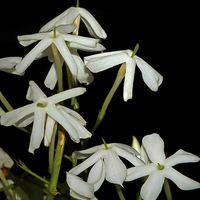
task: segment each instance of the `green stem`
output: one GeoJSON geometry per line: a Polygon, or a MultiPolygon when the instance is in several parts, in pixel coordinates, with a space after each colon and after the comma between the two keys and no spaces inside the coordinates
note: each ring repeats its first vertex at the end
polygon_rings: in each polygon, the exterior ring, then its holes
{"type": "Polygon", "coordinates": [[[164,184],[164,189],[167,199],[168,200],[173,200],[171,192],[170,187],[168,180],[169,179],[165,179],[164,184]]]}
{"type": "Polygon", "coordinates": [[[126,63],[122,64],[118,72],[117,76],[113,85],[105,100],[101,109],[99,112],[96,122],[91,132],[93,134],[96,130],[102,121],[106,113],[107,108],[111,101],[114,94],[119,86],[125,75],[126,68],[126,64],[124,64],[126,63]]]}
{"type": "Polygon", "coordinates": [[[58,194],[57,187],[60,171],[63,155],[64,149],[66,138],[64,129],[61,126],[60,129],[58,131],[58,140],[56,150],[53,166],[53,170],[51,176],[50,183],[48,189],[48,193],[47,200],[54,200],[56,195],[58,194]]]}
{"type": "Polygon", "coordinates": [[[115,184],[116,189],[120,200],[125,200],[125,198],[122,191],[121,186],[117,184],[115,184]]]}
{"type": "Polygon", "coordinates": [[[58,92],[62,92],[63,90],[63,86],[62,71],[62,66],[61,57],[59,52],[57,48],[53,43],[51,46],[54,57],[54,63],[56,68],[58,83],[58,92]]]}

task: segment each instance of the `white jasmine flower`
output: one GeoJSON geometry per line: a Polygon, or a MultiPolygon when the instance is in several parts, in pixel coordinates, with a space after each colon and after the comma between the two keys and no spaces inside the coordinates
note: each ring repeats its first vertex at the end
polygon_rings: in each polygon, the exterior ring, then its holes
{"type": "Polygon", "coordinates": [[[125,165],[121,160],[119,156],[124,158],[134,165],[141,165],[143,162],[136,157],[138,153],[136,150],[129,146],[124,144],[116,143],[110,143],[112,144],[107,144],[107,149],[104,144],[90,148],[86,150],[79,151],[75,151],[72,156],[78,159],[87,159],[83,162],[71,170],[70,169],[70,173],[77,175],[79,174],[91,166],[93,166],[92,167],[88,176],[88,181],[86,182],[93,184],[95,189],[95,191],[99,189],[104,180],[105,179],[111,183],[122,185],[123,181],[126,179],[127,173],[127,169],[125,165]]]}
{"type": "Polygon", "coordinates": [[[29,148],[29,152],[33,153],[35,149],[39,148],[39,147],[44,136],[47,146],[51,140],[51,137],[53,132],[53,128],[55,121],[62,125],[65,130],[67,131],[71,138],[75,142],[80,142],[80,138],[86,138],[91,137],[91,133],[86,130],[84,126],[86,123],[81,116],[77,113],[63,106],[57,104],[62,101],[82,94],[87,90],[84,88],[76,88],[72,89],[59,93],[47,98],[47,97],[42,91],[36,84],[36,83],[30,80],[30,86],[28,90],[26,98],[29,100],[33,101],[33,103],[14,110],[6,113],[1,116],[1,124],[5,126],[10,126],[15,124],[19,127],[24,127],[28,125],[33,122],[33,127],[30,142],[29,148]]]}
{"type": "Polygon", "coordinates": [[[82,179],[77,176],[74,175],[70,173],[67,173],[67,182],[70,188],[70,196],[74,197],[75,199],[84,200],[88,199],[93,200],[97,200],[97,199],[94,195],[95,190],[93,185],[88,183],[88,182],[83,181],[82,179]]]}
{"type": "Polygon", "coordinates": [[[80,16],[81,20],[82,20],[91,36],[95,37],[96,38],[104,38],[104,40],[107,36],[105,32],[98,22],[96,20],[86,9],[78,7],[71,7],[53,19],[45,25],[40,29],[40,32],[46,32],[52,30],[53,30],[53,28],[61,25],[72,24],[77,17],[80,16]]]}
{"type": "Polygon", "coordinates": [[[14,165],[14,163],[13,161],[8,154],[1,148],[0,149],[0,169],[5,168],[3,167],[10,168],[14,165]]]}
{"type": "MultiPolygon", "coordinates": [[[[76,62],[75,61],[68,47],[68,45],[69,45],[69,47],[71,42],[77,44],[81,49],[85,50],[93,48],[95,49],[98,45],[99,40],[97,39],[90,38],[78,36],[60,32],[56,29],[56,30],[53,31],[45,33],[38,33],[31,35],[18,36],[18,39],[23,46],[27,46],[37,41],[41,41],[22,59],[22,61],[18,64],[16,65],[16,69],[18,73],[21,73],[25,71],[35,59],[37,59],[42,54],[44,50],[51,46],[53,44],[56,46],[63,59],[67,64],[71,72],[74,76],[77,76],[78,71],[76,62]],[[66,42],[70,43],[67,45],[66,42]]],[[[68,33],[69,32],[71,32],[74,28],[75,25],[69,25],[68,33]]]]}
{"type": "Polygon", "coordinates": [[[22,75],[22,74],[17,72],[15,68],[16,65],[20,62],[22,58],[20,57],[4,57],[6,58],[1,58],[0,61],[0,71],[3,71],[9,73],[18,75],[22,75]]]}
{"type": "Polygon", "coordinates": [[[135,71],[136,65],[138,66],[142,74],[143,79],[144,81],[151,90],[156,91],[158,90],[158,88],[162,82],[163,81],[163,77],[147,63],[142,59],[139,57],[135,55],[132,58],[133,51],[131,50],[125,50],[121,51],[117,51],[98,54],[90,56],[83,58],[85,59],[86,67],[90,69],[93,73],[101,72],[102,71],[123,63],[126,63],[126,69],[124,85],[123,94],[124,101],[128,101],[127,100],[132,98],[133,83],[134,81],[135,71]]]}
{"type": "Polygon", "coordinates": [[[176,165],[182,163],[195,162],[199,162],[200,158],[193,154],[184,151],[180,149],[174,154],[166,159],[164,151],[164,143],[161,137],[157,134],[152,134],[144,137],[142,141],[143,146],[149,159],[149,164],[133,167],[128,169],[126,181],[131,181],[141,177],[148,176],[148,177],[141,189],[141,195],[142,199],[147,200],[155,200],[158,196],[161,191],[165,178],[167,178],[174,182],[180,189],[184,190],[188,190],[200,188],[200,183],[197,182],[183,175],[172,167],[176,165]]]}

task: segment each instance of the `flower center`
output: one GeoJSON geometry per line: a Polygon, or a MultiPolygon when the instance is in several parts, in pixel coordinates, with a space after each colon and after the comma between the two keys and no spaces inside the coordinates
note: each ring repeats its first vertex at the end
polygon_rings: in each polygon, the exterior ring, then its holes
{"type": "Polygon", "coordinates": [[[48,103],[44,101],[45,102],[41,102],[37,103],[37,107],[44,108],[46,107],[48,103]]]}
{"type": "Polygon", "coordinates": [[[163,170],[164,168],[164,166],[158,163],[156,164],[158,164],[157,169],[159,170],[163,170]]]}

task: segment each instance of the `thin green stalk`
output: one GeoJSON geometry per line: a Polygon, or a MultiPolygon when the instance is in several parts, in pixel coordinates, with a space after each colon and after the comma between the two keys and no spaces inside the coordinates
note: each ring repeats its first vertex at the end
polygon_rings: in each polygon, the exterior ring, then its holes
{"type": "Polygon", "coordinates": [[[62,67],[61,56],[57,48],[53,43],[51,46],[54,57],[54,61],[56,69],[58,82],[58,92],[62,92],[63,90],[63,84],[62,71],[62,67]]]}
{"type": "Polygon", "coordinates": [[[117,184],[115,184],[116,189],[120,200],[125,200],[125,198],[123,194],[121,186],[117,184]]]}
{"type": "Polygon", "coordinates": [[[167,198],[167,200],[173,200],[171,192],[170,187],[168,180],[169,179],[165,179],[164,183],[164,187],[163,185],[165,193],[167,198]]]}
{"type": "Polygon", "coordinates": [[[60,171],[63,155],[64,149],[66,138],[64,129],[61,126],[60,129],[58,131],[58,140],[56,149],[55,158],[54,156],[53,170],[51,176],[50,183],[48,189],[48,193],[47,200],[54,200],[56,195],[58,194],[57,187],[60,171]]]}
{"type": "Polygon", "coordinates": [[[124,64],[126,63],[122,64],[118,72],[117,76],[113,85],[105,100],[101,109],[99,112],[96,122],[91,132],[93,134],[96,130],[102,121],[106,113],[107,108],[109,105],[112,99],[112,98],[120,84],[123,79],[125,75],[126,68],[126,64],[124,64]]]}

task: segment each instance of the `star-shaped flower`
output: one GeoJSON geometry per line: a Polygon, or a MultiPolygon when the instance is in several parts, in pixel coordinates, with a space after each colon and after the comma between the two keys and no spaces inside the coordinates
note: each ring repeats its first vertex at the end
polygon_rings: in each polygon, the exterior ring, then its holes
{"type": "Polygon", "coordinates": [[[157,91],[163,80],[163,77],[147,63],[142,59],[139,57],[135,55],[132,58],[133,52],[132,50],[122,50],[124,51],[119,51],[109,52],[98,54],[90,56],[83,58],[85,59],[86,67],[90,69],[93,73],[101,72],[102,71],[110,68],[117,65],[124,63],[126,64],[126,68],[124,85],[123,94],[124,101],[128,101],[127,100],[132,98],[133,83],[134,81],[135,71],[136,65],[137,65],[142,73],[142,76],[144,81],[151,90],[156,91],[157,91]]]}
{"type": "Polygon", "coordinates": [[[53,30],[54,27],[57,27],[61,25],[65,25],[74,23],[75,19],[79,16],[84,23],[90,34],[92,36],[96,38],[104,38],[104,40],[107,36],[105,32],[98,22],[97,21],[86,9],[78,7],[71,7],[53,19],[45,25],[40,29],[40,32],[45,32],[53,30]]]}
{"type": "Polygon", "coordinates": [[[134,165],[141,165],[143,162],[135,156],[139,153],[136,150],[129,146],[124,144],[116,143],[112,143],[106,145],[106,148],[104,144],[90,148],[86,150],[79,151],[75,151],[72,156],[78,159],[87,159],[71,170],[68,172],[75,175],[79,174],[91,166],[93,166],[92,167],[88,176],[88,179],[89,183],[93,183],[96,192],[99,189],[105,179],[111,183],[122,185],[123,181],[126,179],[127,173],[127,169],[125,165],[121,160],[119,156],[124,158],[134,165]]]}
{"type": "Polygon", "coordinates": [[[93,183],[89,183],[84,181],[80,178],[79,177],[74,175],[70,173],[67,173],[67,182],[70,188],[70,195],[76,199],[83,200],[89,199],[93,200],[97,200],[97,199],[94,195],[95,190],[94,187],[93,183]]]}
{"type": "MultiPolygon", "coordinates": [[[[97,39],[90,38],[78,36],[65,33],[63,33],[58,29],[49,32],[43,33],[38,33],[31,35],[18,36],[18,39],[23,46],[27,46],[35,42],[40,41],[22,60],[19,64],[16,65],[16,69],[18,73],[21,73],[25,71],[35,59],[37,59],[43,52],[45,50],[53,44],[56,46],[59,52],[63,59],[67,64],[72,74],[76,77],[78,72],[77,64],[74,59],[68,47],[70,47],[74,45],[75,44],[77,48],[81,49],[82,50],[86,50],[94,48],[95,49],[98,45],[99,40],[97,39]],[[65,43],[67,42],[68,44],[65,43]]],[[[75,28],[74,24],[67,26],[68,33],[70,33],[75,28]]]]}
{"type": "Polygon", "coordinates": [[[165,178],[172,180],[180,189],[184,190],[188,190],[200,188],[200,183],[193,180],[183,175],[172,167],[176,165],[182,163],[195,162],[199,162],[200,158],[193,154],[184,151],[180,149],[174,154],[166,159],[164,151],[164,143],[161,137],[157,134],[152,134],[144,137],[142,141],[143,146],[146,153],[148,157],[149,162],[145,165],[138,166],[130,168],[128,170],[126,181],[131,181],[137,179],[141,177],[148,176],[148,177],[141,189],[141,195],[142,199],[147,200],[155,200],[158,196],[161,191],[165,178]]]}
{"type": "Polygon", "coordinates": [[[91,134],[84,126],[86,123],[82,117],[77,113],[66,107],[59,105],[58,103],[67,99],[83,94],[87,90],[84,88],[76,88],[72,89],[59,93],[47,98],[47,97],[37,85],[34,81],[30,81],[30,86],[27,93],[26,98],[29,100],[33,101],[33,103],[14,110],[6,113],[1,116],[1,125],[10,126],[15,124],[19,127],[24,127],[28,125],[33,122],[33,126],[32,131],[29,148],[29,152],[33,153],[35,149],[39,148],[43,138],[46,144],[44,145],[49,145],[53,131],[53,127],[56,121],[63,126],[63,127],[68,133],[73,141],[80,142],[80,138],[86,138],[91,137],[91,134]]]}
{"type": "Polygon", "coordinates": [[[15,68],[16,65],[20,62],[22,58],[20,57],[4,57],[6,58],[1,58],[0,61],[0,71],[3,71],[9,73],[18,75],[22,75],[22,73],[18,73],[15,68]]]}

